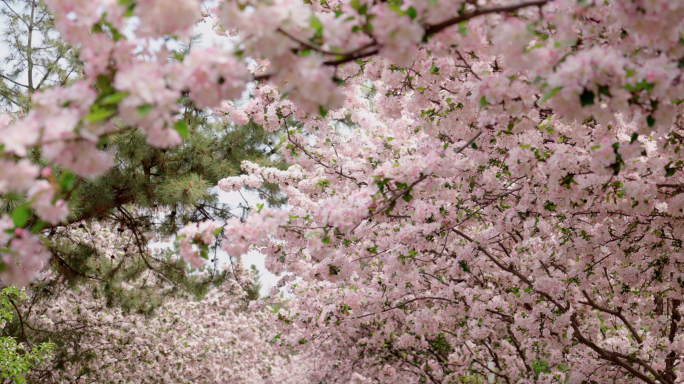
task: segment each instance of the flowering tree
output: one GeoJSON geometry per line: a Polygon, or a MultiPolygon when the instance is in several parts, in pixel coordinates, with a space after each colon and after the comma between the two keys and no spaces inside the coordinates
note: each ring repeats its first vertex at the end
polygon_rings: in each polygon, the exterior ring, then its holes
{"type": "MultiPolygon", "coordinates": [[[[677,1],[548,1],[331,1],[289,2],[227,1],[210,10],[197,0],[176,1],[172,8],[163,0],[86,1],[49,0],[66,40],[81,45],[86,78],[70,86],[35,94],[29,115],[6,127],[2,136],[6,189],[27,195],[34,212],[52,226],[67,219],[63,188],[22,158],[39,146],[44,157],[86,178],[99,176],[113,164],[112,154],[99,148],[100,139],[136,127],[151,145],[167,149],[189,134],[181,98],[242,125],[250,119],[273,131],[283,128],[285,159],[294,166],[284,170],[244,162],[245,176],[227,178],[218,184],[225,190],[270,183],[279,185],[293,207],[289,212],[260,210],[244,223],[234,217],[224,227],[212,222],[190,224],[179,233],[182,256],[197,266],[214,236],[223,236],[226,250],[235,257],[256,244],[268,254],[268,266],[296,297],[290,308],[276,314],[282,325],[274,344],[298,348],[316,364],[309,379],[326,382],[392,382],[408,377],[417,382],[453,382],[472,374],[500,382],[676,383],[684,381],[680,365],[683,352],[681,218],[684,211],[680,122],[684,47],[681,38],[682,3],[677,1]],[[216,33],[235,36],[230,45],[191,49],[180,61],[167,61],[173,40],[187,38],[198,20],[214,23],[216,33]],[[239,107],[221,101],[239,97],[252,80],[254,99],[239,107]]],[[[30,280],[37,272],[40,238],[22,229],[6,232],[5,279],[30,280]]],[[[17,208],[5,228],[24,227],[27,208],[17,208]]]]}
{"type": "MultiPolygon", "coordinates": [[[[192,275],[199,282],[214,283],[218,286],[197,302],[190,291],[177,292],[179,287],[151,269],[139,269],[134,277],[118,285],[119,296],[136,296],[147,301],[144,306],[130,309],[123,305],[112,305],[111,296],[95,279],[72,288],[56,284],[57,276],[45,276],[36,283],[44,290],[54,291],[48,296],[37,289],[29,290],[29,297],[7,313],[19,318],[10,324],[22,330],[27,342],[53,340],[56,349],[41,367],[31,370],[27,378],[30,383],[248,383],[254,382],[275,383],[297,383],[307,365],[285,348],[274,349],[268,342],[276,330],[274,324],[267,321],[267,312],[246,312],[249,290],[244,288],[254,283],[254,276],[242,269],[241,264],[229,264],[229,278],[216,282],[213,269],[205,268],[192,275]],[[153,316],[143,316],[148,308],[157,308],[153,316]],[[165,299],[161,306],[153,302],[165,299]]],[[[90,246],[98,251],[88,261],[103,270],[109,270],[118,264],[116,260],[127,245],[136,240],[132,230],[121,231],[103,221],[86,227],[74,225],[63,228],[59,238],[90,246]]],[[[171,252],[157,250],[155,254],[182,269],[188,269],[183,260],[171,252]]],[[[118,265],[122,270],[132,267],[118,265]]]]}
{"type": "MultiPolygon", "coordinates": [[[[346,63],[336,71],[348,100],[324,119],[304,113],[313,110],[292,97],[299,109],[279,98],[286,90],[260,87],[268,96],[243,109],[258,122],[265,104],[284,124],[294,117],[300,123],[287,129],[287,160],[298,165],[285,172],[244,164],[249,175],[220,182],[226,190],[263,181],[278,182],[294,208],[285,215],[264,212],[244,226],[234,221],[225,228],[233,243],[227,250],[239,255],[252,242],[265,246],[270,270],[285,275],[297,305],[278,314],[285,330],[282,343],[300,344],[321,367],[311,378],[325,382],[356,380],[394,382],[411,372],[416,382],[450,382],[471,374],[501,382],[626,382],[671,383],[682,382],[681,249],[678,221],[682,214],[680,172],[680,61],[684,48],[679,42],[679,23],[663,21],[681,11],[678,4],[630,2],[555,2],[479,4],[343,4],[341,17],[332,12],[319,15],[346,25],[349,12],[369,23],[356,28],[359,36],[373,36],[362,51],[330,59],[329,65],[346,63]],[[334,121],[350,113],[355,125],[350,133],[336,128],[334,121]],[[370,103],[361,97],[367,87],[377,93],[370,103]],[[385,59],[355,60],[376,52],[385,59]]],[[[299,46],[326,55],[314,36],[299,46]]],[[[283,65],[278,60],[264,73],[278,77],[283,65]]],[[[325,19],[321,44],[332,22],[325,19]]]]}

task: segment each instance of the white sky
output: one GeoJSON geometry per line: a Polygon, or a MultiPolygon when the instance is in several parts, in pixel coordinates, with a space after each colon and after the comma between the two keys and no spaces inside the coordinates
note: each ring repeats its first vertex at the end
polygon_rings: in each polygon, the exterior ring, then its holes
{"type": "MultiPolygon", "coordinates": [[[[255,251],[251,251],[241,257],[243,264],[248,268],[252,265],[256,266],[260,274],[260,281],[262,287],[260,292],[262,296],[266,296],[271,288],[277,284],[279,278],[265,269],[265,255],[255,251]]],[[[235,206],[244,201],[238,192],[233,191],[228,193],[220,191],[219,196],[220,202],[229,204],[235,206]]],[[[248,202],[250,206],[256,206],[256,204],[264,202],[255,194],[244,190],[240,192],[248,202]]],[[[218,254],[220,263],[228,262],[228,257],[224,250],[219,250],[218,254]]]]}

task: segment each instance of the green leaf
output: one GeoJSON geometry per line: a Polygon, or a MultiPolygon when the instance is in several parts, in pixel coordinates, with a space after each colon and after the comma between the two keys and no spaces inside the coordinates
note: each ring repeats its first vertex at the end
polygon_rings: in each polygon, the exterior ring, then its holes
{"type": "Polygon", "coordinates": [[[430,69],[429,70],[430,73],[434,75],[438,75],[439,73],[440,68],[438,67],[433,63],[430,69]]]}
{"type": "Polygon", "coordinates": [[[579,184],[574,179],[574,175],[572,174],[568,174],[570,175],[566,175],[559,183],[560,185],[565,187],[566,189],[570,189],[572,188],[572,184],[579,184]]]}
{"type": "Polygon", "coordinates": [[[115,42],[118,41],[123,38],[125,39],[125,35],[121,34],[111,23],[106,22],[105,24],[109,29],[112,34],[112,37],[115,42]]]}
{"type": "Polygon", "coordinates": [[[408,203],[409,202],[413,199],[413,196],[409,193],[407,193],[402,196],[402,199],[408,203]]]}
{"type": "Polygon", "coordinates": [[[361,15],[367,14],[366,13],[368,9],[368,5],[367,4],[361,5],[359,0],[353,0],[348,4],[354,9],[361,15]]]}
{"type": "Polygon", "coordinates": [[[608,97],[612,97],[610,93],[609,88],[608,86],[600,86],[598,87],[599,93],[600,96],[602,94],[608,97]]]}
{"type": "Polygon", "coordinates": [[[545,102],[555,95],[556,94],[562,89],[562,86],[560,86],[555,88],[545,93],[541,100],[540,99],[540,104],[545,102]]]}
{"type": "Polygon", "coordinates": [[[276,343],[278,339],[280,339],[282,335],[282,333],[280,333],[276,335],[273,339],[268,342],[270,343],[276,343]]]}
{"type": "Polygon", "coordinates": [[[116,113],[116,110],[95,110],[86,116],[85,119],[89,120],[90,122],[94,122],[106,119],[110,117],[116,113]]]}
{"type": "Polygon", "coordinates": [[[154,107],[151,105],[143,105],[136,108],[140,117],[143,117],[147,115],[154,107]]]}
{"type": "Polygon", "coordinates": [[[17,208],[12,212],[11,216],[13,220],[15,227],[22,227],[27,224],[29,213],[29,208],[26,206],[22,206],[17,208]]]}
{"type": "Polygon", "coordinates": [[[664,166],[664,170],[666,171],[666,177],[670,177],[674,175],[676,173],[676,169],[675,168],[671,168],[670,165],[673,163],[671,162],[670,162],[664,166]]]}
{"type": "Polygon", "coordinates": [[[331,241],[330,237],[327,236],[323,238],[322,241],[325,244],[330,244],[331,242],[331,241]]]}
{"type": "Polygon", "coordinates": [[[589,105],[593,105],[594,104],[595,94],[591,91],[585,89],[583,93],[580,96],[580,100],[582,107],[589,105]]]}
{"type": "Polygon", "coordinates": [[[649,127],[653,127],[656,121],[655,120],[652,115],[649,115],[646,120],[649,127]]]}
{"type": "Polygon", "coordinates": [[[108,96],[104,98],[101,102],[102,105],[106,105],[115,104],[119,102],[121,100],[129,95],[129,93],[127,92],[119,92],[108,96]]]}
{"type": "Polygon", "coordinates": [[[416,19],[417,15],[417,14],[416,10],[412,7],[410,7],[406,12],[406,14],[410,16],[412,19],[416,19]]]}
{"type": "Polygon", "coordinates": [[[636,83],[636,88],[635,88],[637,91],[646,89],[645,90],[650,93],[653,89],[655,85],[656,84],[649,83],[645,80],[640,81],[642,82],[636,83]]]}
{"type": "Polygon", "coordinates": [[[463,21],[458,24],[459,29],[459,33],[463,36],[467,36],[468,34],[468,32],[467,21],[463,21]]]}
{"type": "Polygon", "coordinates": [[[314,15],[316,14],[311,14],[310,26],[316,30],[316,35],[318,36],[322,36],[323,26],[322,22],[314,15]]]}
{"type": "Polygon", "coordinates": [[[109,94],[114,93],[114,89],[112,87],[110,83],[110,78],[104,75],[100,75],[97,77],[96,84],[97,88],[99,89],[102,94],[109,94]]]}
{"type": "Polygon", "coordinates": [[[188,129],[186,122],[183,120],[179,120],[181,121],[176,122],[173,127],[184,139],[187,138],[189,132],[188,129]]]}
{"type": "Polygon", "coordinates": [[[402,10],[400,5],[398,4],[388,4],[387,7],[391,10],[397,13],[401,16],[405,15],[406,13],[406,12],[402,10]]]}
{"type": "Polygon", "coordinates": [[[480,100],[480,106],[482,107],[484,107],[490,104],[487,101],[485,96],[481,96],[483,97],[480,100]]]}
{"type": "Polygon", "coordinates": [[[109,137],[107,136],[101,136],[98,141],[97,148],[101,150],[104,150],[109,143],[109,137]]]}
{"type": "Polygon", "coordinates": [[[36,233],[48,225],[48,223],[44,221],[39,221],[31,228],[31,232],[36,233]]]}
{"type": "Polygon", "coordinates": [[[549,211],[555,211],[557,207],[557,205],[550,201],[546,201],[544,205],[544,208],[549,211]]]}
{"type": "Polygon", "coordinates": [[[69,170],[65,171],[61,177],[60,181],[60,185],[63,189],[70,190],[73,186],[72,184],[75,179],[75,175],[71,172],[69,170]]]}

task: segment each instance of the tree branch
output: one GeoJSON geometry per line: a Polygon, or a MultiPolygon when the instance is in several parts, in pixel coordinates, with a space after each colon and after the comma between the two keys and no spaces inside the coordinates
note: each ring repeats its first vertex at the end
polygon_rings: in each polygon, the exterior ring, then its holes
{"type": "Polygon", "coordinates": [[[617,317],[626,325],[630,332],[640,345],[643,341],[636,330],[628,320],[623,316],[621,308],[614,310],[601,306],[594,302],[585,290],[582,290],[583,295],[589,302],[585,302],[579,301],[579,303],[590,306],[598,310],[612,315],[617,317]]]}
{"type": "Polygon", "coordinates": [[[477,9],[470,13],[464,14],[454,18],[446,20],[437,24],[426,26],[424,35],[429,36],[439,32],[449,27],[479,16],[494,13],[511,12],[525,7],[536,6],[540,7],[546,4],[550,0],[535,0],[533,1],[529,1],[516,4],[477,9]]]}
{"type": "MultiPolygon", "coordinates": [[[[571,317],[571,326],[574,332],[574,337],[581,343],[598,353],[600,357],[617,365],[626,370],[634,376],[649,384],[657,384],[659,383],[620,359],[619,357],[614,354],[599,347],[593,342],[582,335],[577,319],[576,313],[573,313],[571,317]]],[[[655,371],[655,376],[662,380],[659,374],[655,371]]],[[[650,372],[653,374],[654,370],[650,367],[648,367],[650,372]]],[[[638,361],[640,365],[644,366],[644,364],[638,361]]]]}

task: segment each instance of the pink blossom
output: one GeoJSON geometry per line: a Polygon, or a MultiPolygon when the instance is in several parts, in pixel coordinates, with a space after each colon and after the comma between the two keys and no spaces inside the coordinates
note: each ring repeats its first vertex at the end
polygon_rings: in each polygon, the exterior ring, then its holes
{"type": "Polygon", "coordinates": [[[58,142],[47,144],[43,146],[43,155],[49,159],[66,167],[83,176],[90,177],[99,176],[111,167],[114,157],[113,153],[98,150],[95,143],[91,143],[86,141],[76,141],[71,143],[58,142]]]}
{"type": "Polygon", "coordinates": [[[38,167],[26,159],[22,159],[15,163],[11,161],[5,160],[0,161],[0,191],[5,192],[11,191],[20,192],[25,192],[31,188],[38,176],[38,167]]]}
{"type": "Polygon", "coordinates": [[[0,129],[3,129],[9,125],[12,120],[12,118],[10,115],[6,114],[0,114],[0,129]]]}
{"type": "Polygon", "coordinates": [[[194,25],[201,17],[200,6],[200,2],[195,0],[179,0],[172,3],[162,0],[143,0],[136,2],[135,15],[139,17],[141,22],[136,32],[139,36],[148,37],[160,37],[164,35],[171,35],[186,36],[191,32],[194,25]]]}
{"type": "Polygon", "coordinates": [[[211,107],[219,105],[222,100],[239,98],[244,90],[248,78],[245,64],[237,61],[227,52],[218,48],[211,48],[207,49],[196,49],[191,51],[184,61],[187,73],[187,83],[194,101],[201,107],[211,107]]]}
{"type": "MultiPolygon", "coordinates": [[[[39,273],[45,266],[50,257],[49,252],[45,249],[38,236],[31,234],[27,231],[19,231],[16,237],[11,240],[9,244],[11,251],[7,253],[0,254],[0,258],[6,267],[0,273],[0,281],[5,285],[15,285],[21,287],[25,286],[37,277],[39,273]]],[[[0,227],[7,226],[9,218],[5,217],[0,224],[0,227]]]]}
{"type": "Polygon", "coordinates": [[[55,199],[56,190],[47,180],[38,180],[27,193],[27,197],[32,200],[31,206],[43,220],[51,224],[56,225],[65,220],[69,214],[69,209],[65,200],[61,199],[55,199]]]}
{"type": "Polygon", "coordinates": [[[413,22],[409,16],[400,16],[393,10],[385,6],[379,6],[374,9],[376,18],[374,22],[374,32],[382,48],[380,53],[398,66],[410,66],[416,55],[417,51],[417,45],[423,37],[424,31],[417,23],[413,22]]]}
{"type": "Polygon", "coordinates": [[[180,252],[184,259],[188,262],[195,268],[199,267],[207,263],[202,256],[208,257],[206,251],[201,250],[202,245],[211,245],[215,240],[216,235],[215,230],[220,228],[220,224],[213,221],[206,221],[198,223],[190,223],[183,228],[178,232],[180,247],[180,252]]]}

